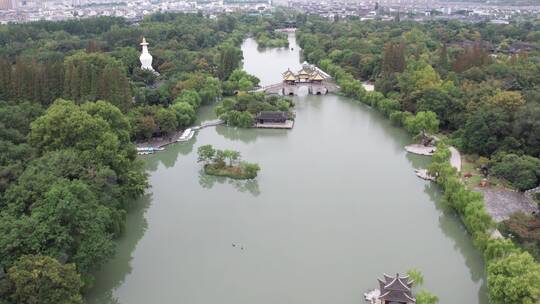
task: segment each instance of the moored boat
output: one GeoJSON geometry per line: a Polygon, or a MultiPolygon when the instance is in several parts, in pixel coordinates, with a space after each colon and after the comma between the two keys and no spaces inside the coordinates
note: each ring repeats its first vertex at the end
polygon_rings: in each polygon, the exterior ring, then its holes
{"type": "Polygon", "coordinates": [[[163,151],[164,149],[165,148],[157,147],[137,147],[137,153],[140,155],[145,155],[152,154],[158,151],[163,151]]]}

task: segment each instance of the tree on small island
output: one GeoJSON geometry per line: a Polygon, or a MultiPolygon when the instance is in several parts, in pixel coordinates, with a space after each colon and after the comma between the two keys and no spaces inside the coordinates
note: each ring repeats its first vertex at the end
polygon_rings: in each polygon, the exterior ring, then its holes
{"type": "Polygon", "coordinates": [[[258,164],[244,162],[242,161],[240,152],[232,150],[220,150],[216,149],[211,145],[204,145],[198,148],[198,162],[204,163],[204,171],[206,174],[218,176],[224,176],[236,179],[254,179],[260,170],[258,164]]]}

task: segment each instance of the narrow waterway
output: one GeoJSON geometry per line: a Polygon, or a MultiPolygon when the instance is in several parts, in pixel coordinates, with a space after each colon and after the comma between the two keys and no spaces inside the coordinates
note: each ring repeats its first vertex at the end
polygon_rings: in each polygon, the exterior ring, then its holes
{"type": "MultiPolygon", "coordinates": [[[[238,129],[222,126],[201,130],[191,142],[170,146],[167,150],[145,158],[152,187],[148,195],[133,205],[128,217],[125,235],[119,240],[117,256],[97,274],[96,285],[88,297],[90,303],[158,304],[272,304],[279,303],[302,304],[363,304],[363,292],[378,285],[376,279],[384,273],[393,274],[413,268],[421,270],[425,277],[424,287],[440,297],[442,304],[468,303],[487,303],[482,259],[456,216],[442,206],[439,189],[414,175],[413,169],[426,166],[430,159],[406,154],[402,146],[411,142],[410,137],[373,110],[344,97],[329,95],[295,97],[297,116],[295,127],[291,131],[238,129]],[[256,181],[242,182],[202,175],[196,156],[197,147],[210,143],[218,148],[239,150],[245,160],[259,163],[262,169],[256,181]]],[[[299,68],[299,48],[291,35],[291,49],[260,50],[251,38],[242,45],[245,60],[244,69],[262,79],[263,86],[279,81],[283,70],[299,68]]],[[[201,108],[201,120],[215,119],[212,106],[201,108]]]]}

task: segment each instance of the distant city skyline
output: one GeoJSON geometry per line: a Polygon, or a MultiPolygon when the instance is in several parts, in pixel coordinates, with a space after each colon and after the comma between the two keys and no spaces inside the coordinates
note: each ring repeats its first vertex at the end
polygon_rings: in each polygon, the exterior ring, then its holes
{"type": "Polygon", "coordinates": [[[0,10],[4,10],[13,9],[15,8],[15,1],[17,0],[0,0],[0,10]]]}
{"type": "MultiPolygon", "coordinates": [[[[176,12],[193,13],[202,12],[210,16],[239,11],[243,11],[252,14],[271,14],[272,7],[283,6],[305,13],[314,14],[329,18],[355,16],[363,20],[379,19],[384,20],[395,20],[396,13],[400,11],[402,19],[426,20],[442,19],[461,20],[477,22],[486,20],[503,24],[509,23],[513,18],[519,15],[526,15],[531,16],[540,14],[540,5],[522,7],[499,3],[498,5],[489,3],[453,0],[0,0],[0,23],[17,22],[27,22],[41,20],[57,21],[61,20],[107,16],[123,17],[130,20],[141,20],[146,15],[161,12],[176,12]]],[[[513,2],[526,0],[507,0],[513,2]]]]}

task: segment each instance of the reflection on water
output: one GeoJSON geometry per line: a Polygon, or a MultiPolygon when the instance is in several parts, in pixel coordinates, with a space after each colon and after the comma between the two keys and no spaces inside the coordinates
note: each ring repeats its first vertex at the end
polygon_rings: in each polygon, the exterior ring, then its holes
{"type": "Polygon", "coordinates": [[[445,208],[442,214],[443,216],[439,217],[441,230],[443,231],[445,235],[455,241],[455,248],[461,252],[465,258],[465,262],[468,267],[471,278],[474,282],[481,282],[485,286],[484,277],[484,265],[482,256],[475,248],[470,240],[470,236],[469,235],[461,223],[458,216],[450,209],[445,208]]]}
{"type": "Polygon", "coordinates": [[[287,136],[289,132],[288,130],[272,129],[245,129],[233,127],[230,127],[223,125],[215,127],[217,134],[222,135],[223,137],[232,141],[240,141],[244,143],[249,143],[256,142],[257,138],[272,137],[282,137],[287,136]]]}
{"type": "MultiPolygon", "coordinates": [[[[160,151],[155,154],[142,156],[140,158],[144,160],[146,169],[151,172],[158,170],[159,164],[163,164],[167,168],[174,167],[180,156],[192,153],[197,141],[197,136],[200,131],[196,131],[195,136],[187,142],[174,143],[166,147],[164,151],[160,151]]],[[[216,119],[215,111],[214,110],[217,105],[203,105],[198,109],[196,125],[200,125],[204,122],[216,119]]]]}
{"type": "Polygon", "coordinates": [[[132,266],[131,264],[132,258],[131,254],[134,250],[138,242],[143,236],[148,227],[147,221],[145,217],[146,210],[149,208],[152,198],[152,194],[147,194],[128,206],[127,211],[127,215],[125,229],[123,233],[117,241],[117,247],[115,257],[103,266],[93,288],[87,296],[92,299],[91,303],[112,304],[116,304],[120,303],[114,295],[113,291],[124,282],[125,277],[132,272],[132,266]]]}
{"type": "Polygon", "coordinates": [[[430,182],[426,182],[424,191],[431,199],[436,207],[441,213],[439,217],[439,225],[442,231],[447,237],[455,242],[454,248],[458,250],[465,258],[465,262],[468,267],[471,280],[481,284],[478,292],[479,294],[479,304],[487,304],[489,302],[486,296],[487,292],[487,285],[485,279],[485,268],[483,258],[480,252],[476,250],[469,235],[455,211],[445,204],[439,186],[430,182]]]}
{"type": "Polygon", "coordinates": [[[216,132],[226,138],[233,141],[241,141],[245,143],[249,143],[255,141],[257,137],[257,130],[249,130],[253,132],[242,132],[242,130],[238,128],[234,127],[230,127],[223,125],[216,127],[216,132]]]}
{"type": "Polygon", "coordinates": [[[236,189],[241,192],[245,192],[249,193],[254,196],[258,196],[261,193],[259,187],[257,180],[237,180],[229,178],[217,176],[208,175],[201,169],[199,172],[199,183],[202,187],[206,189],[210,189],[214,187],[216,183],[221,184],[227,184],[231,185],[236,189]]]}
{"type": "Polygon", "coordinates": [[[153,172],[158,170],[159,164],[163,164],[167,168],[174,167],[180,156],[185,155],[192,153],[197,140],[195,135],[193,138],[186,142],[178,143],[174,143],[166,147],[164,151],[159,151],[154,154],[141,156],[141,157],[145,162],[145,167],[148,171],[153,172]]]}

